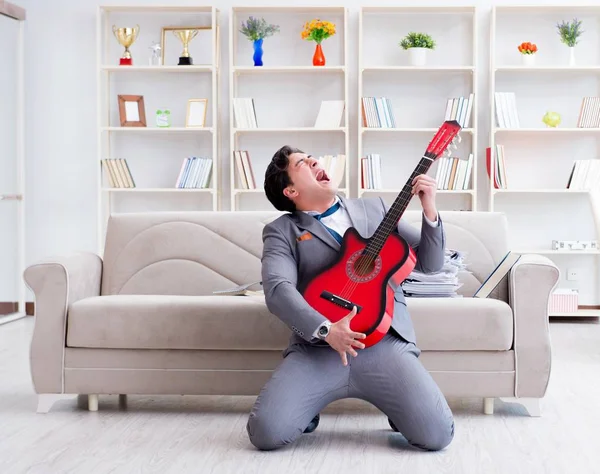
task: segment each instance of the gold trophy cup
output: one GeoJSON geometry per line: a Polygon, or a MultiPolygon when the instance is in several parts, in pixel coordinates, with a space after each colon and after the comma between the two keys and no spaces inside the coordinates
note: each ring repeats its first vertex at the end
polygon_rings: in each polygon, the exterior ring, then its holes
{"type": "Polygon", "coordinates": [[[120,59],[120,65],[132,65],[132,59],[129,47],[134,43],[138,36],[139,32],[139,24],[132,28],[124,27],[119,28],[113,25],[113,32],[115,36],[118,41],[125,49],[124,53],[120,59]]]}
{"type": "Polygon", "coordinates": [[[200,30],[194,29],[182,29],[180,30],[174,30],[173,32],[176,37],[182,42],[184,47],[183,51],[180,56],[178,65],[193,65],[193,60],[189,53],[189,44],[194,37],[196,37],[200,30]]]}

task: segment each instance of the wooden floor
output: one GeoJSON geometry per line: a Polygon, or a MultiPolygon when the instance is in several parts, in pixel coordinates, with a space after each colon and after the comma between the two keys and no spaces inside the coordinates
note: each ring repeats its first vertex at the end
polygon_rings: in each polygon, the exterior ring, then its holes
{"type": "Polygon", "coordinates": [[[455,440],[446,450],[433,453],[418,452],[408,447],[402,436],[391,431],[384,416],[371,406],[353,401],[341,401],[328,407],[316,432],[302,437],[296,444],[276,452],[257,452],[249,442],[245,430],[246,419],[253,401],[253,397],[167,397],[129,396],[126,404],[120,406],[118,396],[101,396],[99,412],[88,412],[77,398],[59,401],[48,414],[36,414],[36,400],[28,370],[28,355],[32,318],[0,326],[0,474],[34,473],[202,473],[258,473],[262,474],[321,473],[333,474],[370,473],[550,474],[577,474],[600,473],[600,325],[597,320],[582,322],[553,322],[551,326],[553,349],[552,377],[540,418],[530,418],[520,405],[496,401],[496,412],[492,417],[482,414],[482,400],[449,400],[456,419],[455,440]]]}

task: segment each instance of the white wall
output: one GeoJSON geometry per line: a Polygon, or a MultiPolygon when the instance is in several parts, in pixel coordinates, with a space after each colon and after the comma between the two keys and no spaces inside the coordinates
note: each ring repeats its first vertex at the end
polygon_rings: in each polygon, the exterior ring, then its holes
{"type": "MultiPolygon", "coordinates": [[[[97,165],[96,100],[96,16],[97,0],[57,0],[50,2],[23,0],[28,15],[26,35],[27,170],[27,264],[49,255],[79,250],[95,251],[97,233],[96,170],[97,165]]],[[[472,2],[455,2],[464,5],[475,3],[478,7],[479,83],[478,145],[479,173],[479,209],[487,209],[488,195],[487,177],[485,173],[485,149],[489,142],[489,41],[491,0],[476,0],[472,2]]],[[[569,215],[569,206],[574,202],[561,199],[561,203],[548,203],[545,197],[538,197],[524,213],[515,208],[525,203],[514,199],[506,206],[522,232],[515,236],[521,243],[534,231],[549,236],[555,224],[560,230],[573,230],[573,226],[564,226],[563,216],[569,215]],[[543,220],[544,228],[537,224],[542,216],[551,217],[543,220]],[[556,208],[564,213],[554,218],[556,208]]],[[[357,108],[356,55],[359,6],[366,3],[355,0],[344,2],[350,9],[349,27],[350,117],[351,182],[355,182],[357,108]]],[[[258,4],[245,0],[234,2],[225,1],[214,4],[222,11],[221,28],[223,69],[221,87],[222,125],[228,126],[228,35],[228,9],[233,6],[258,4]]],[[[572,264],[582,270],[582,304],[595,303],[594,288],[598,286],[598,275],[592,258],[575,258],[572,264]]],[[[577,216],[583,226],[580,238],[590,238],[589,214],[582,204],[577,216]]],[[[228,134],[226,127],[221,134],[222,157],[229,156],[228,134]]],[[[569,263],[568,257],[558,257],[557,262],[564,271],[569,263]]],[[[530,4],[565,4],[559,0],[544,2],[531,0],[530,4]]],[[[379,1],[378,5],[402,5],[408,2],[379,1]]],[[[131,4],[158,4],[163,2],[129,0],[131,4]]],[[[222,180],[228,176],[227,160],[223,160],[222,180]]],[[[225,209],[229,206],[227,186],[223,191],[225,209]]],[[[279,5],[279,1],[261,1],[261,5],[279,5]]],[[[447,5],[443,0],[427,5],[447,5]]],[[[568,157],[562,164],[568,167],[571,163],[568,157]]],[[[181,4],[195,4],[191,1],[180,0],[181,4]]],[[[570,235],[574,233],[560,232],[556,236],[570,235]]],[[[535,167],[529,169],[535,179],[535,167]]]]}

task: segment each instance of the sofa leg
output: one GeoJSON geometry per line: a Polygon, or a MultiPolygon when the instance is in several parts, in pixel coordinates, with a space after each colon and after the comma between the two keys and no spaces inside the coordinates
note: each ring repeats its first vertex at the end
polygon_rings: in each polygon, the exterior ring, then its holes
{"type": "Polygon", "coordinates": [[[492,415],[494,412],[494,398],[484,398],[484,414],[488,415],[492,415]]]}
{"type": "Polygon", "coordinates": [[[89,394],[88,397],[88,407],[89,411],[95,412],[98,411],[98,395],[96,394],[89,394]]]}

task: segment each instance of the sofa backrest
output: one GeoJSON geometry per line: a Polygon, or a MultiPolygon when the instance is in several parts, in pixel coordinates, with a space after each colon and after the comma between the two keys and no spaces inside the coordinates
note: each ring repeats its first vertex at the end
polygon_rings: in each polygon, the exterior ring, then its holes
{"type": "MultiPolygon", "coordinates": [[[[265,225],[282,214],[276,211],[207,211],[187,212],[132,213],[114,214],[109,218],[103,262],[102,294],[155,294],[206,295],[241,284],[249,283],[261,280],[262,231],[265,225]]],[[[462,284],[459,293],[470,297],[507,252],[507,226],[504,214],[485,212],[440,211],[447,237],[447,248],[464,251],[469,271],[459,274],[462,284]]],[[[421,213],[417,211],[406,211],[403,218],[417,227],[421,225],[421,213]]],[[[507,285],[504,281],[492,296],[507,301],[507,285]]]]}

